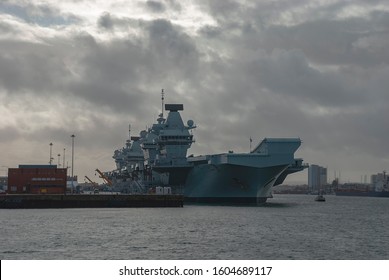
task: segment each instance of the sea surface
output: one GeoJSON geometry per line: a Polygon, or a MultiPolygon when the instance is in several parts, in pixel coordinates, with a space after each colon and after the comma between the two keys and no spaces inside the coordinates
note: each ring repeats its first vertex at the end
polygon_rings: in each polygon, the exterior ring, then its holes
{"type": "Polygon", "coordinates": [[[0,209],[0,259],[94,259],[169,259],[273,259],[277,260],[302,259],[306,260],[371,259],[389,259],[389,199],[369,197],[339,197],[332,195],[326,195],[326,202],[315,202],[312,195],[275,195],[265,206],[255,207],[196,205],[186,205],[182,208],[138,208],[110,209],[0,209]]]}

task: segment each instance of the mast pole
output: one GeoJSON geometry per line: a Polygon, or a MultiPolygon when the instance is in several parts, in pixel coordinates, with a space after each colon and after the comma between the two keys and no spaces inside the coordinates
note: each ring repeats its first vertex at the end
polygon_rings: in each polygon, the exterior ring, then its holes
{"type": "Polygon", "coordinates": [[[65,150],[67,149],[63,148],[63,166],[61,167],[66,168],[65,165],[65,150]]]}
{"type": "Polygon", "coordinates": [[[161,110],[162,113],[162,117],[163,119],[164,105],[164,89],[162,89],[161,93],[161,97],[162,109],[161,107],[162,111],[161,110]]]}

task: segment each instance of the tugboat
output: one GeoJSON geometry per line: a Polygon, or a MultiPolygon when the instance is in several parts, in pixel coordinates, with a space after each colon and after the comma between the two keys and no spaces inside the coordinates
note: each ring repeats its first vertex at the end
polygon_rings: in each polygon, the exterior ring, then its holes
{"type": "Polygon", "coordinates": [[[325,202],[326,200],[323,194],[321,193],[320,193],[315,197],[315,201],[320,202],[325,202]]]}

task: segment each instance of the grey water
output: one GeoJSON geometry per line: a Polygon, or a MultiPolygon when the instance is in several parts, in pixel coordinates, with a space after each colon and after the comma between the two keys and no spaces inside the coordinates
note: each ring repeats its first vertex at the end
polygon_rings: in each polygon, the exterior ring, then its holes
{"type": "Polygon", "coordinates": [[[94,259],[169,259],[264,259],[285,260],[294,259],[317,260],[360,259],[389,259],[389,199],[369,197],[339,197],[332,195],[326,195],[326,202],[315,202],[312,195],[276,195],[263,206],[256,207],[196,205],[186,205],[182,208],[135,208],[79,209],[0,209],[0,259],[94,259]]]}

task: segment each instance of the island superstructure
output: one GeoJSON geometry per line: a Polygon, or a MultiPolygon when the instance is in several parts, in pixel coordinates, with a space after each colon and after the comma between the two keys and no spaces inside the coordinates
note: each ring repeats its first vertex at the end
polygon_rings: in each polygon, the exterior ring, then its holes
{"type": "Polygon", "coordinates": [[[217,203],[229,202],[234,203],[263,203],[271,196],[271,187],[282,183],[289,174],[303,170],[306,166],[301,158],[295,158],[294,154],[301,144],[301,140],[297,138],[265,138],[249,153],[235,153],[231,152],[198,156],[187,156],[187,152],[194,141],[192,130],[196,127],[193,120],[188,120],[185,126],[180,113],[184,109],[183,104],[165,104],[164,109],[169,112],[165,119],[162,112],[154,124],[149,128],[140,132],[139,136],[134,137],[130,135],[124,148],[115,151],[113,157],[116,163],[117,169],[106,174],[114,183],[116,190],[123,192],[136,193],[149,192],[160,187],[170,188],[173,193],[183,193],[187,201],[217,203]]]}

